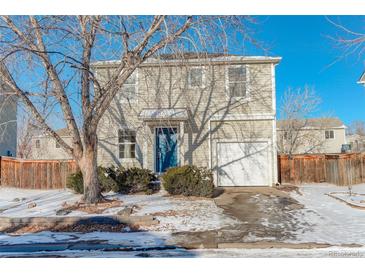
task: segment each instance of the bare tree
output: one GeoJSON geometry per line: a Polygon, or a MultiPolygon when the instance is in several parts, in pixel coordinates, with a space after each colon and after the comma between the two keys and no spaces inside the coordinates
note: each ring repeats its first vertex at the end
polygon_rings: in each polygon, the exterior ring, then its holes
{"type": "Polygon", "coordinates": [[[361,30],[355,30],[349,27],[344,24],[338,19],[338,20],[328,17],[326,17],[327,21],[335,27],[338,31],[333,35],[327,35],[328,38],[334,42],[335,46],[341,50],[341,54],[338,57],[333,63],[334,63],[348,56],[356,54],[360,60],[365,50],[365,33],[361,30]]]}
{"type": "Polygon", "coordinates": [[[365,121],[359,120],[355,120],[350,124],[348,129],[348,133],[352,135],[355,134],[362,136],[365,136],[365,121]]]}
{"type": "Polygon", "coordinates": [[[0,27],[0,77],[12,92],[20,98],[30,114],[46,133],[54,138],[76,161],[83,175],[84,183],[84,201],[90,203],[98,202],[102,199],[97,174],[96,162],[97,156],[97,136],[96,131],[100,120],[120,88],[138,66],[156,54],[173,52],[177,49],[188,49],[225,52],[228,46],[227,30],[244,33],[243,38],[249,38],[246,23],[252,19],[247,17],[205,16],[159,16],[18,16],[14,17],[2,16],[0,27]],[[57,133],[47,118],[39,109],[43,100],[48,100],[53,107],[49,112],[61,114],[72,139],[72,145],[68,145],[57,133]],[[115,60],[119,62],[107,81],[99,82],[92,69],[92,62],[98,60],[115,60]]]}
{"type": "Polygon", "coordinates": [[[35,124],[30,116],[25,114],[26,115],[24,115],[18,119],[17,142],[17,158],[19,158],[26,159],[31,157],[32,153],[32,138],[37,135],[41,133],[40,127],[35,124]]]}
{"type": "MultiPolygon", "coordinates": [[[[316,94],[314,90],[304,86],[304,88],[295,90],[290,89],[286,91],[282,99],[281,116],[283,120],[278,122],[279,135],[278,138],[278,148],[279,152],[290,156],[300,149],[303,153],[318,152],[324,143],[323,133],[321,132],[316,133],[316,131],[308,128],[312,126],[310,122],[311,120],[309,117],[316,111],[321,102],[321,98],[316,94]]],[[[325,127],[325,119],[322,119],[320,124],[315,127],[320,129],[325,127]]]]}

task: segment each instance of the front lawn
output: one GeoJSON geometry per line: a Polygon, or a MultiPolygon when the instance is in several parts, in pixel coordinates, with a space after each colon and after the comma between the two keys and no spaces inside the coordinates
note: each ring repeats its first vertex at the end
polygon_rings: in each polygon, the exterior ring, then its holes
{"type": "Polygon", "coordinates": [[[127,209],[130,216],[138,216],[153,215],[159,222],[159,224],[138,227],[142,230],[153,231],[166,231],[170,232],[179,231],[198,231],[219,229],[230,225],[234,225],[238,221],[224,214],[222,209],[216,206],[213,199],[192,197],[172,196],[162,192],[151,195],[138,194],[128,195],[117,194],[112,192],[104,194],[105,198],[113,201],[111,206],[100,205],[97,209],[82,210],[75,205],[81,196],[68,190],[27,190],[8,188],[0,188],[0,217],[43,217],[70,216],[110,216],[121,214],[127,209]]]}

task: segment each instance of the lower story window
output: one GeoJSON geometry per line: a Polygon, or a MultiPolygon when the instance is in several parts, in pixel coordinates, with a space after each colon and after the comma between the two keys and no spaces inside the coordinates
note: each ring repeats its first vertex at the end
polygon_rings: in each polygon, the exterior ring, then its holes
{"type": "Polygon", "coordinates": [[[135,158],[136,142],[136,131],[132,130],[123,129],[118,131],[119,158],[121,159],[126,158],[135,158]]]}

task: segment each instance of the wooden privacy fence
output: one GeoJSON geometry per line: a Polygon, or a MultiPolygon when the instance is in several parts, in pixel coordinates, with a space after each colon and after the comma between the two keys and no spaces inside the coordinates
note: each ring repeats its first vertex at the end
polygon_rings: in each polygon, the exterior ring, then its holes
{"type": "Polygon", "coordinates": [[[286,155],[278,155],[278,165],[279,181],[282,183],[292,183],[296,184],[305,183],[315,183],[326,182],[338,185],[350,185],[364,182],[365,178],[365,153],[348,153],[344,154],[325,154],[303,155],[294,155],[290,158],[286,155]]]}
{"type": "Polygon", "coordinates": [[[7,157],[0,157],[0,186],[36,189],[58,189],[66,187],[67,177],[69,175],[77,170],[77,166],[74,160],[26,160],[7,157]]]}

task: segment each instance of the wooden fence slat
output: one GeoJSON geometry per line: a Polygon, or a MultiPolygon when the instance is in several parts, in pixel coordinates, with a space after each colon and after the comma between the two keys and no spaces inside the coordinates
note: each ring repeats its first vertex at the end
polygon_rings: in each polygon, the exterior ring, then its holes
{"type": "Polygon", "coordinates": [[[286,155],[278,155],[278,165],[279,181],[282,183],[291,183],[295,184],[306,183],[317,183],[326,182],[338,185],[344,186],[352,184],[356,184],[363,183],[365,178],[364,169],[365,171],[365,153],[349,153],[345,154],[324,154],[302,155],[292,155],[290,158],[286,155]]]}
{"type": "MultiPolygon", "coordinates": [[[[303,155],[294,155],[290,158],[286,155],[278,155],[278,167],[279,179],[281,183],[292,183],[296,184],[305,183],[318,183],[325,182],[345,186],[351,184],[356,184],[364,182],[365,176],[365,153],[349,153],[347,154],[325,154],[303,155]]],[[[41,189],[49,189],[66,188],[67,176],[77,171],[77,166],[74,160],[59,161],[57,160],[25,160],[8,157],[0,157],[0,186],[41,189]]]]}
{"type": "Polygon", "coordinates": [[[66,187],[67,177],[71,174],[77,171],[77,166],[75,161],[71,160],[67,160],[63,161],[59,160],[26,160],[8,157],[0,157],[0,186],[36,189],[58,189],[66,187]]]}

